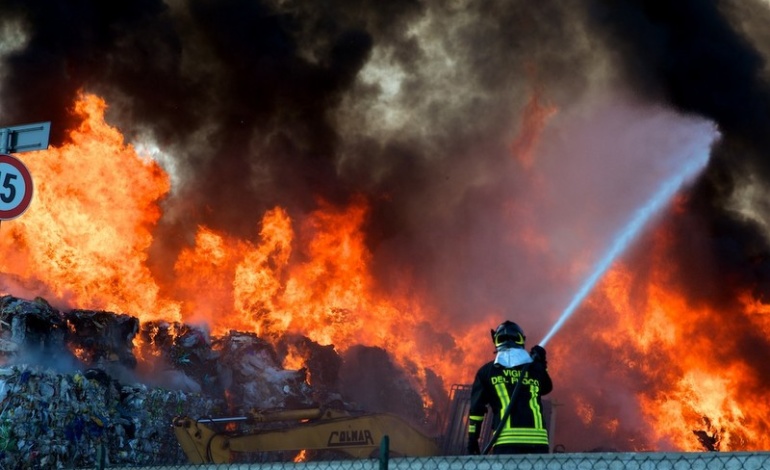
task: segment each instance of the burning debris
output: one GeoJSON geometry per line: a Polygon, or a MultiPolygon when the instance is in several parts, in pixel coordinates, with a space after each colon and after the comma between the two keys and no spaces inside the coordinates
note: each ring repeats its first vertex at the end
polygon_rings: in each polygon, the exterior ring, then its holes
{"type": "Polygon", "coordinates": [[[216,388],[216,355],[212,353],[210,340],[206,332],[195,327],[174,323],[157,321],[144,323],[141,327],[139,335],[142,354],[152,358],[149,366],[153,369],[144,374],[158,377],[160,382],[170,383],[181,389],[194,392],[200,392],[203,387],[217,394],[221,394],[222,390],[216,388]]]}
{"type": "Polygon", "coordinates": [[[124,314],[117,315],[109,312],[82,310],[72,310],[63,315],[69,330],[68,341],[72,348],[83,356],[79,358],[88,365],[103,366],[107,364],[118,364],[133,370],[137,361],[133,351],[133,341],[139,331],[139,322],[137,318],[124,314]]]}
{"type": "MultiPolygon", "coordinates": [[[[181,414],[196,417],[241,414],[260,409],[299,409],[333,404],[337,409],[356,409],[352,401],[346,401],[337,390],[342,359],[334,350],[298,336],[283,338],[278,349],[252,333],[233,332],[211,339],[204,329],[179,323],[151,322],[140,325],[135,317],[103,311],[75,310],[61,313],[41,298],[30,301],[4,295],[0,300],[0,316],[3,365],[0,371],[0,465],[11,469],[34,462],[50,468],[92,465],[101,458],[112,464],[146,464],[185,463],[186,459],[171,429],[172,418],[181,414]],[[289,348],[306,358],[307,366],[296,370],[284,368],[277,352],[289,348]]],[[[405,382],[391,385],[391,394],[419,397],[405,382]]],[[[370,361],[367,370],[377,369],[370,361]]],[[[398,372],[391,366],[388,374],[398,372]]]]}
{"type": "Polygon", "coordinates": [[[348,366],[343,370],[341,379],[344,389],[351,391],[350,396],[359,402],[376,404],[374,411],[397,413],[401,413],[407,416],[421,416],[424,411],[422,397],[408,386],[408,376],[399,367],[394,364],[386,351],[380,348],[369,348],[357,346],[348,350],[345,354],[345,361],[348,366]],[[383,373],[390,379],[386,381],[378,380],[377,376],[383,373]]]}
{"type": "Polygon", "coordinates": [[[307,382],[312,385],[315,392],[320,394],[331,393],[328,398],[335,400],[334,391],[339,388],[340,371],[343,365],[342,359],[332,345],[323,346],[303,336],[290,334],[284,336],[277,346],[277,350],[280,356],[292,359],[299,362],[295,368],[308,372],[307,382]]]}
{"type": "Polygon", "coordinates": [[[724,430],[715,429],[710,419],[704,416],[702,420],[705,429],[692,430],[694,434],[705,451],[714,452],[720,450],[720,444],[722,440],[722,434],[724,430]]]}
{"type": "Polygon", "coordinates": [[[312,404],[311,391],[306,382],[306,370],[284,370],[272,346],[252,333],[240,333],[231,331],[223,337],[216,340],[214,347],[218,350],[222,384],[232,395],[233,401],[247,408],[287,408],[306,407],[312,404]]]}
{"type": "Polygon", "coordinates": [[[291,370],[284,369],[272,344],[254,334],[232,331],[221,337],[212,339],[203,329],[178,323],[150,322],[142,326],[140,335],[143,355],[158,356],[151,374],[161,377],[160,381],[191,392],[205,390],[210,394],[227,397],[230,402],[239,404],[241,408],[280,408],[304,406],[325,401],[323,397],[316,396],[307,384],[307,369],[291,370]]]}

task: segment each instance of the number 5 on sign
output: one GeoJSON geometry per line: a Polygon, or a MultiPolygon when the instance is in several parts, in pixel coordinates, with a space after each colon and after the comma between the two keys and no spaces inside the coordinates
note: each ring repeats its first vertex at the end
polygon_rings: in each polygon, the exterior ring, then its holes
{"type": "Polygon", "coordinates": [[[10,155],[0,154],[0,221],[14,219],[24,213],[29,206],[32,197],[33,187],[31,176],[25,165],[18,159],[10,155]]]}

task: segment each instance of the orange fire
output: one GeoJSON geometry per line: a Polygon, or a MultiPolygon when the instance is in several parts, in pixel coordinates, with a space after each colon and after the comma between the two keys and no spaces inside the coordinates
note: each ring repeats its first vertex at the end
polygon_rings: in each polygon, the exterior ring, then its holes
{"type": "Polygon", "coordinates": [[[82,95],[74,110],[83,122],[70,133],[71,144],[23,155],[36,184],[35,198],[25,216],[2,225],[4,236],[0,238],[3,273],[36,295],[57,299],[79,308],[129,313],[143,322],[159,320],[192,324],[206,323],[214,336],[233,330],[253,332],[270,340],[289,332],[303,335],[323,345],[332,344],[339,352],[358,344],[386,348],[401,364],[408,365],[418,389],[425,389],[425,368],[431,368],[449,384],[466,380],[476,360],[466,365],[458,350],[473,350],[470,338],[456,337],[449,347],[439,346],[447,341],[431,341],[430,317],[437,315],[410,288],[407,278],[402,292],[378,292],[369,269],[370,254],[366,247],[362,230],[368,214],[368,202],[361,196],[344,209],[319,201],[316,212],[293,217],[279,206],[255,219],[253,238],[243,240],[200,225],[193,246],[181,251],[175,263],[173,285],[160,285],[147,266],[147,251],[152,242],[152,230],[161,215],[160,203],[170,190],[170,179],[160,166],[125,142],[120,132],[103,121],[107,103],[93,95],[82,95]]]}
{"type": "Polygon", "coordinates": [[[293,462],[298,463],[307,461],[307,451],[303,449],[297,455],[293,460],[293,462]]]}
{"type": "MultiPolygon", "coordinates": [[[[729,451],[767,449],[770,445],[770,410],[754,371],[745,365],[744,358],[731,355],[729,325],[725,325],[724,314],[707,305],[690,301],[676,290],[678,273],[669,268],[665,258],[669,241],[661,229],[653,239],[654,250],[647,253],[652,269],[643,283],[637,273],[621,263],[610,271],[589,301],[576,326],[587,342],[604,351],[610,389],[620,383],[633,383],[642,421],[638,428],[652,448],[640,448],[635,450],[670,449],[688,451],[716,450],[729,451]]],[[[748,316],[756,321],[759,328],[767,328],[766,317],[767,306],[753,300],[747,295],[735,306],[734,317],[748,316]]],[[[617,428],[617,420],[611,416],[598,417],[582,397],[575,400],[582,420],[604,427],[610,434],[617,428]]]]}
{"type": "MultiPolygon", "coordinates": [[[[299,370],[305,366],[305,359],[295,345],[289,345],[287,353],[283,361],[282,365],[284,369],[291,370],[299,370]]],[[[308,378],[307,382],[312,385],[312,381],[308,378]]]]}
{"type": "Polygon", "coordinates": [[[103,116],[106,106],[103,100],[88,94],[76,103],[75,112],[83,118],[81,125],[69,133],[72,143],[59,148],[24,154],[24,160],[32,175],[36,190],[34,199],[24,216],[2,225],[4,236],[0,238],[3,274],[15,276],[23,283],[43,284],[53,298],[66,299],[74,304],[96,309],[126,312],[142,312],[142,319],[163,318],[173,320],[179,318],[179,305],[159,297],[158,288],[145,264],[147,250],[152,240],[150,231],[160,216],[158,202],[169,189],[169,179],[156,162],[138,156],[131,145],[125,143],[120,132],[104,123],[103,116]]]}

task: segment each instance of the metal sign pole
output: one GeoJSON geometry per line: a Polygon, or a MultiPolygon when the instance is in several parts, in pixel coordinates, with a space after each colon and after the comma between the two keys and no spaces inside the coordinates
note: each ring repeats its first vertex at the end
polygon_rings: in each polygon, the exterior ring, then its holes
{"type": "Polygon", "coordinates": [[[9,130],[8,128],[3,128],[1,129],[0,130],[0,154],[5,154],[8,152],[9,130]]]}
{"type": "MultiPolygon", "coordinates": [[[[0,131],[0,154],[6,154],[8,150],[9,132],[9,128],[2,128],[0,131]]],[[[2,219],[0,219],[0,227],[2,222],[2,219]]]]}

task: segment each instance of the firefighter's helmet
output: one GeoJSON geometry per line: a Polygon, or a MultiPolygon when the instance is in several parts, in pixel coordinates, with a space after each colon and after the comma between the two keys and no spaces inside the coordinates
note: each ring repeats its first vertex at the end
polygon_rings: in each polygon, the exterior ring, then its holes
{"type": "Polygon", "coordinates": [[[525,340],[526,338],[520,326],[513,322],[509,321],[505,321],[498,326],[495,330],[491,330],[491,334],[496,350],[505,347],[520,348],[524,349],[525,340]]]}

